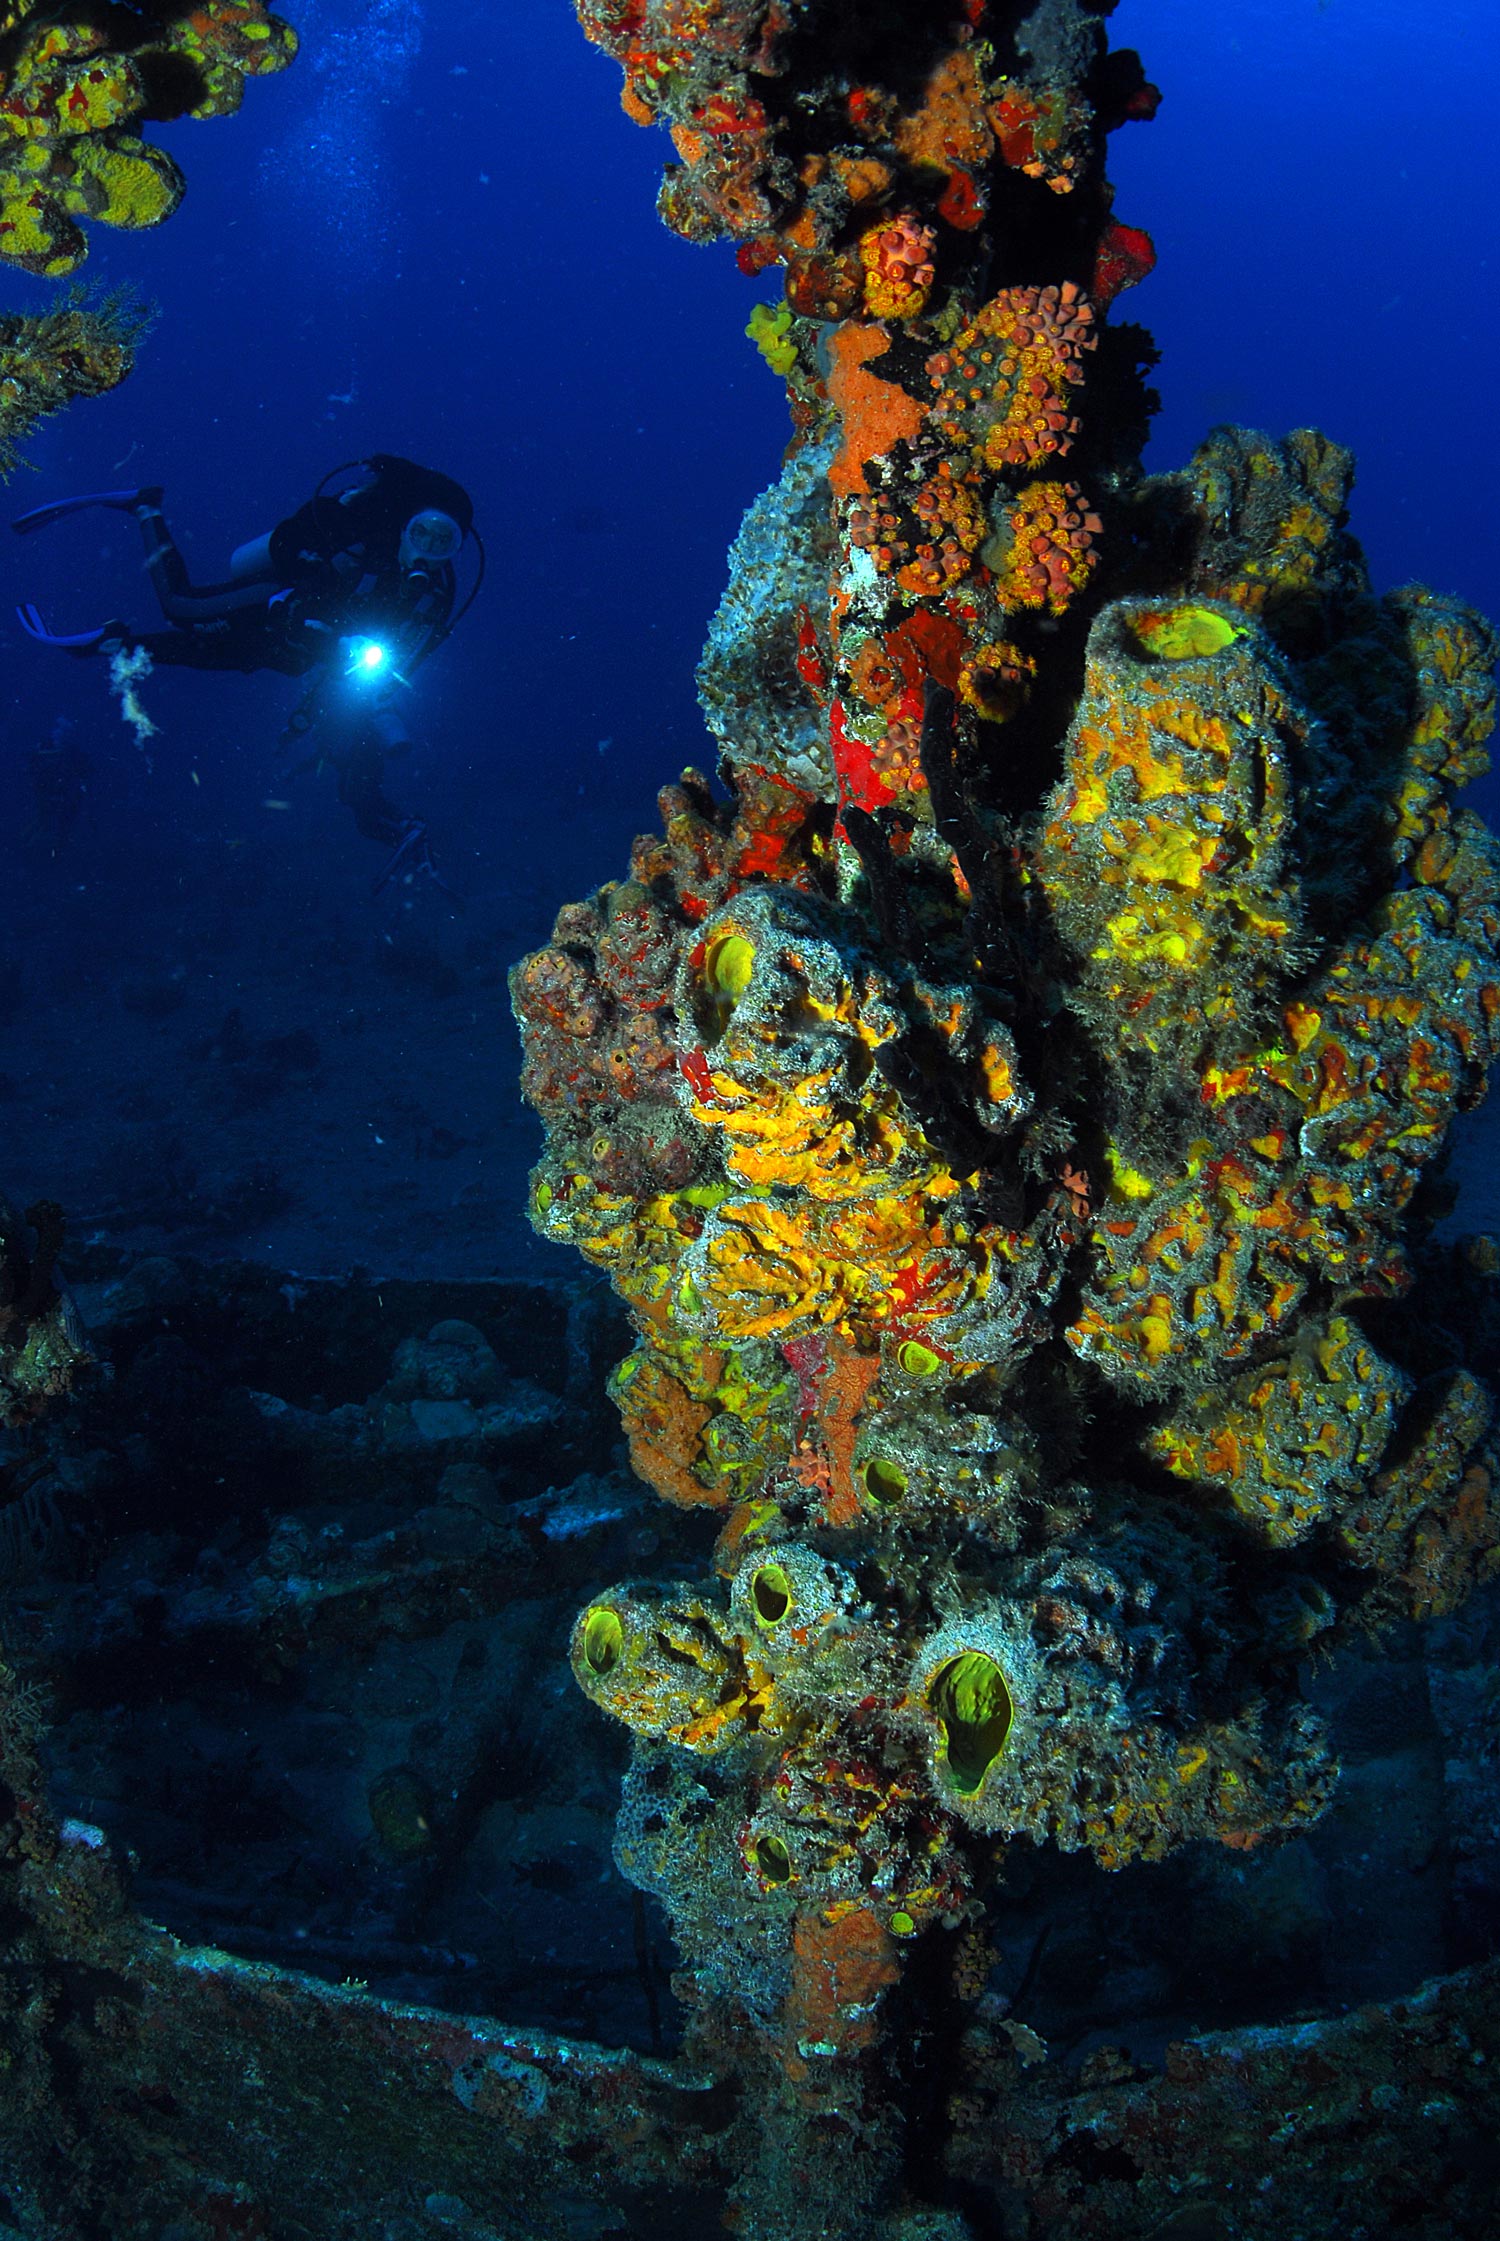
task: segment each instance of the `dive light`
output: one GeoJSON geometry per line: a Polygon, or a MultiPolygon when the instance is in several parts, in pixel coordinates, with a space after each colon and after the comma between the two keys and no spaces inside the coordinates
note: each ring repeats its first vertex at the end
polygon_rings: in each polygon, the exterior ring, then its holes
{"type": "Polygon", "coordinates": [[[366,637],[354,637],[343,641],[346,658],[346,675],[357,681],[367,683],[374,682],[390,672],[391,655],[388,648],[378,640],[366,637]]]}

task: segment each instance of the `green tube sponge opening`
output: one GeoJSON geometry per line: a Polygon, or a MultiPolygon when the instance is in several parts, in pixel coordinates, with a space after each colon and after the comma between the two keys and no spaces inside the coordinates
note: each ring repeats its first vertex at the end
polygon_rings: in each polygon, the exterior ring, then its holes
{"type": "Polygon", "coordinates": [[[789,1851],[783,1841],[775,1836],[766,1835],[757,1839],[754,1848],[755,1865],[766,1882],[781,1884],[790,1880],[793,1872],[789,1851]]]}
{"type": "Polygon", "coordinates": [[[1169,610],[1137,615],[1128,627],[1144,654],[1158,660],[1174,661],[1207,657],[1220,653],[1245,634],[1245,630],[1209,608],[1187,605],[1169,610]]]}
{"type": "Polygon", "coordinates": [[[943,1726],[948,1770],[956,1788],[964,1795],[976,1794],[1005,1745],[1014,1719],[1014,1703],[997,1662],[981,1651],[966,1651],[946,1662],[934,1676],[929,1689],[929,1705],[943,1726]]]}
{"type": "Polygon", "coordinates": [[[755,952],[753,944],[743,935],[729,932],[711,938],[705,949],[703,970],[707,987],[720,1002],[732,1007],[749,986],[754,966],[755,952]]]}
{"type": "Polygon", "coordinates": [[[785,1571],[777,1564],[766,1564],[758,1569],[751,1582],[751,1599],[758,1621],[765,1626],[774,1626],[788,1614],[793,1600],[791,1582],[785,1571]]]}
{"type": "Polygon", "coordinates": [[[608,1675],[619,1661],[623,1650],[624,1630],[618,1614],[610,1607],[600,1606],[589,1611],[584,1622],[582,1637],[583,1658],[590,1672],[601,1677],[608,1675]]]}
{"type": "Polygon", "coordinates": [[[896,1501],[905,1493],[908,1482],[906,1473],[898,1464],[887,1458],[873,1457],[867,1459],[861,1467],[861,1474],[865,1490],[872,1502],[881,1505],[888,1505],[896,1501]]]}

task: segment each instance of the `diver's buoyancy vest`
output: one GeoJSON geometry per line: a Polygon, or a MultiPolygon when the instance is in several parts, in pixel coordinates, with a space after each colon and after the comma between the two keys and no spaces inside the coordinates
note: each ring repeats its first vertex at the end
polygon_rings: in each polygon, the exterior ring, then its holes
{"type": "Polygon", "coordinates": [[[321,573],[341,553],[358,551],[371,574],[381,574],[394,565],[401,533],[414,514],[429,509],[449,514],[466,536],[473,528],[473,504],[466,491],[451,477],[396,455],[376,454],[361,463],[371,471],[371,480],[353,486],[341,496],[320,492],[270,532],[270,559],[273,572],[285,583],[303,582],[321,573]]]}

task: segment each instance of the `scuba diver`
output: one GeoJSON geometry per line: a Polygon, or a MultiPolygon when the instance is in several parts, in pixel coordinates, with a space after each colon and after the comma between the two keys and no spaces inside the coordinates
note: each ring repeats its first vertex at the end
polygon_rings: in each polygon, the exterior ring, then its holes
{"type": "Polygon", "coordinates": [[[373,890],[378,895],[397,878],[424,872],[451,895],[434,868],[424,820],[402,814],[385,792],[384,765],[412,744],[397,695],[468,611],[483,581],[484,555],[468,493],[452,478],[395,455],[376,454],[332,469],[298,511],[232,553],[228,581],[196,587],[167,527],[157,487],[94,493],[40,507],[12,523],[25,536],[83,509],[104,507],[132,515],[142,533],[146,567],[168,628],[141,633],[118,621],[70,637],[51,633],[34,605],[16,609],[23,628],[33,640],[83,656],[148,657],[151,664],[250,673],[267,668],[309,683],[283,734],[282,778],[327,760],[337,771],[340,799],[352,810],[358,831],[390,852],[373,890]],[[473,581],[459,602],[458,563],[470,542],[478,559],[473,581]],[[310,737],[310,752],[297,760],[296,746],[310,737]]]}

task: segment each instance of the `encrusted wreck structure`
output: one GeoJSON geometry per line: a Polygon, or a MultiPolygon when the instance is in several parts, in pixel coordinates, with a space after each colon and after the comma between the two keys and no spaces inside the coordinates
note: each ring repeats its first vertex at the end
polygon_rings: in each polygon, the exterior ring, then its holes
{"type": "Polygon", "coordinates": [[[691,769],[661,795],[663,828],[514,975],[530,1098],[548,1125],[534,1220],[608,1271],[640,1334],[613,1381],[636,1469],[665,1499],[715,1517],[714,1578],[623,1585],[583,1609],[572,1642],[578,1682],[635,1735],[616,1858],[672,1915],[694,2050],[737,2064],[761,2115],[761,2149],[736,2189],[742,2229],[769,2236],[855,2231],[888,2195],[902,2155],[901,2048],[940,1968],[1017,1846],[1087,1850],[1108,1869],[1203,1839],[1246,1853],[1318,1818],[1336,1771],[1302,1682],[1307,1656],[1399,1618],[1451,1610],[1496,1563],[1491,1395],[1461,1364],[1419,1364],[1404,1311],[1428,1175],[1455,1114],[1481,1097],[1500,1010],[1500,869],[1490,834],[1450,796],[1485,765],[1494,640],[1463,604],[1414,588],[1377,600],[1345,520],[1353,463],[1324,437],[1218,429],[1179,474],[1142,474],[1150,342],[1115,306],[1152,263],[1147,237],[1115,219],[1104,167],[1110,132],[1152,114],[1158,95],[1085,0],[847,9],[751,0],[579,0],[584,29],[623,65],[626,112],[673,135],[661,214],[686,239],[733,241],[742,267],[779,284],[750,332],[787,387],[795,435],[780,479],[746,519],[700,677],[728,799],[691,769]]]}

